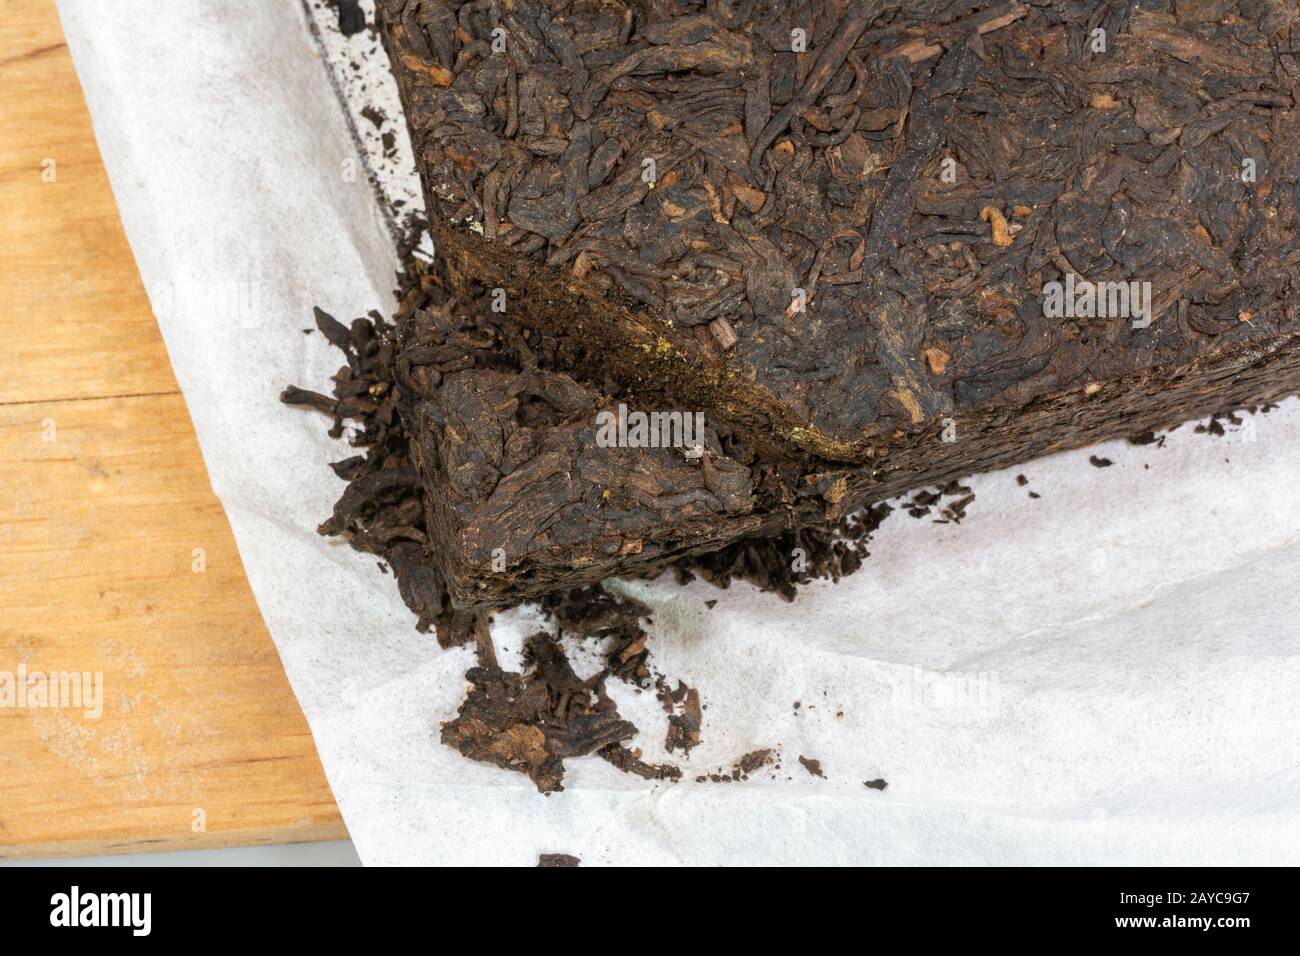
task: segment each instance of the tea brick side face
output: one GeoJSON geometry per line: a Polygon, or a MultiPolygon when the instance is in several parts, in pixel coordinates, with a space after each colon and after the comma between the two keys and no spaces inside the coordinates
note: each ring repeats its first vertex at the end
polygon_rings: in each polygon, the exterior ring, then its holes
{"type": "Polygon", "coordinates": [[[512,0],[498,4],[380,0],[381,21],[403,96],[440,248],[464,275],[519,292],[519,317],[590,339],[592,357],[624,381],[653,373],[683,402],[770,435],[781,448],[851,462],[868,461],[951,418],[966,433],[1032,404],[1167,366],[1181,367],[1269,342],[1295,331],[1300,220],[1300,9],[1285,3],[1060,2],[733,2],[512,0]]]}
{"type": "Polygon", "coordinates": [[[546,342],[536,333],[525,339],[508,323],[493,320],[485,299],[468,306],[427,302],[402,318],[398,356],[403,412],[412,441],[412,457],[424,483],[425,523],[430,530],[430,555],[455,607],[499,605],[620,574],[635,574],[695,550],[717,548],[763,528],[763,519],[755,514],[755,476],[750,467],[724,454],[718,434],[708,425],[656,407],[634,409],[545,366],[550,364],[546,342]],[[654,435],[637,423],[656,414],[654,435]]]}

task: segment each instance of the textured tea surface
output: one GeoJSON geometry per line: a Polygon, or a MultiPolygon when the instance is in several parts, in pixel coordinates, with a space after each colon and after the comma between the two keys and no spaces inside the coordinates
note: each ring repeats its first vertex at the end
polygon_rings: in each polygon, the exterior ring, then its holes
{"type": "Polygon", "coordinates": [[[862,3],[517,2],[502,4],[383,1],[380,6],[440,246],[460,275],[509,290],[521,321],[554,325],[590,342],[589,359],[626,381],[653,375],[680,397],[822,457],[858,460],[884,454],[895,433],[935,432],[942,417],[978,430],[1004,409],[1273,339],[1294,329],[1300,154],[1295,100],[1300,84],[1300,14],[1294,5],[1258,2],[862,3]],[[1138,328],[1126,317],[1045,317],[1042,289],[1072,274],[1090,282],[1150,282],[1152,324],[1138,328]]]}

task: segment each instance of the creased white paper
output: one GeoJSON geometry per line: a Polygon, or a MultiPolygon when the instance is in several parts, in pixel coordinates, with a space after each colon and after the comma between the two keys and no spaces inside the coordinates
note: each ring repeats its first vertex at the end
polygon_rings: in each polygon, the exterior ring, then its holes
{"type": "MultiPolygon", "coordinates": [[[[1300,413],[1294,401],[1217,439],[1180,427],[1161,448],[1114,443],[972,480],[978,498],[960,527],[895,514],[876,535],[866,568],[838,585],[809,586],[791,606],[742,584],[722,593],[701,583],[625,585],[655,608],[652,661],[664,674],[698,688],[707,707],[702,742],[683,763],[685,782],[651,785],[593,758],[570,761],[565,792],[542,798],[524,776],[468,761],[436,741],[464,695],[468,649],[445,652],[419,632],[376,560],[314,533],[343,487],[324,465],[351,452],[326,437],[323,418],[277,402],[285,383],[323,389],[340,360],[319,334],[305,335],[315,304],[345,319],[390,306],[396,263],[389,220],[365,175],[345,175],[358,153],[300,4],[291,0],[61,0],[58,4],[123,220],[253,589],[307,717],[347,824],[365,863],[535,863],[539,852],[571,852],[587,863],[1297,863],[1300,849],[1300,413]],[[759,747],[776,747],[781,763],[734,784],[694,783],[759,747]],[[820,759],[827,779],[812,778],[798,756],[820,759]],[[1113,459],[1113,468],[1091,467],[1089,452],[1113,459]]],[[[663,716],[649,694],[612,688],[643,733],[636,743],[650,760],[663,758],[663,716]]],[[[541,621],[533,610],[506,613],[494,627],[507,661],[541,621]]],[[[371,58],[375,37],[364,33],[347,42],[371,58]]]]}

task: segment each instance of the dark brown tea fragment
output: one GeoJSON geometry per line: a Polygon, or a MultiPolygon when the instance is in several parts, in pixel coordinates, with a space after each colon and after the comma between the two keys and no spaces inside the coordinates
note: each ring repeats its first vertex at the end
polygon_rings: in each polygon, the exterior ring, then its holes
{"type": "Polygon", "coordinates": [[[825,774],[822,769],[820,760],[801,755],[798,759],[800,763],[811,776],[825,779],[825,774]]]}

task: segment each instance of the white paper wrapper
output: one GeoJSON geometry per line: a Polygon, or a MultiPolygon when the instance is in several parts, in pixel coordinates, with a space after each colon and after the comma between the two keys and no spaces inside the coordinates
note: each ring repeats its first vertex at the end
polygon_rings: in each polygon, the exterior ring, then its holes
{"type": "MultiPolygon", "coordinates": [[[[436,740],[463,697],[469,650],[443,651],[419,632],[376,560],[314,533],[343,487],[325,465],[351,452],[326,437],[323,418],[277,402],[285,383],[322,389],[341,360],[318,334],[304,336],[315,304],[345,319],[390,306],[396,261],[389,204],[377,200],[371,172],[390,200],[418,201],[403,131],[387,156],[360,108],[381,103],[398,132],[401,113],[374,33],[341,37],[317,0],[60,0],[59,7],[124,223],[197,429],[212,482],[230,517],[249,579],[307,717],[347,824],[366,863],[535,863],[539,852],[571,852],[587,863],[1298,863],[1300,858],[1300,410],[1294,401],[1218,439],[1180,427],[1161,448],[1112,444],[973,479],[978,498],[960,527],[895,514],[876,535],[867,567],[841,584],[809,586],[792,605],[741,584],[726,592],[662,581],[626,587],[655,608],[652,656],[657,669],[698,689],[706,705],[703,741],[683,762],[684,783],[651,785],[593,758],[570,761],[565,792],[542,798],[524,776],[468,761],[436,740]],[[732,784],[693,782],[759,747],[776,747],[780,763],[732,784]],[[800,755],[820,759],[827,778],[814,779],[797,763],[800,755]],[[1115,460],[1105,471],[1089,466],[1089,452],[1115,460]],[[884,793],[863,786],[876,777],[889,781],[884,793]]],[[[643,733],[635,742],[651,760],[663,757],[664,718],[651,694],[611,689],[643,733]]],[[[508,662],[541,618],[522,608],[500,617],[494,630],[508,662]]]]}

